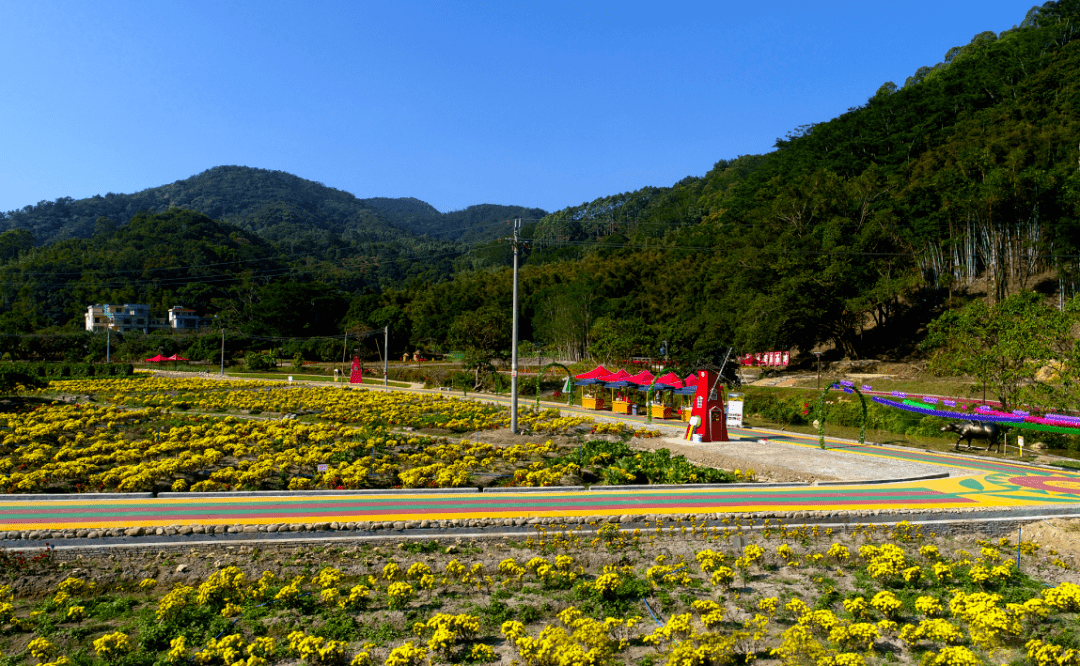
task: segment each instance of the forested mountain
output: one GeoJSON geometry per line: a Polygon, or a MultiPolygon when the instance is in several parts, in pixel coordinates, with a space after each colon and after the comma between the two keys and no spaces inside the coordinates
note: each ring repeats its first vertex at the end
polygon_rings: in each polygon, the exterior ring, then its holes
{"type": "Polygon", "coordinates": [[[409,235],[428,235],[439,241],[487,240],[505,233],[497,225],[515,217],[542,217],[546,211],[510,206],[479,205],[446,214],[415,198],[382,198],[360,199],[348,193],[283,172],[236,166],[219,166],[178,182],[127,195],[110,193],[79,200],[64,197],[0,214],[0,230],[25,229],[31,232],[39,246],[66,239],[91,237],[98,217],[106,217],[121,225],[140,211],[161,212],[174,207],[193,210],[218,220],[229,222],[264,238],[302,251],[319,252],[331,247],[361,242],[390,242],[409,235]]]}
{"type": "Polygon", "coordinates": [[[706,174],[671,185],[611,195],[548,215],[534,209],[482,206],[445,214],[416,199],[360,199],[284,173],[223,166],[187,180],[134,195],[40,204],[6,216],[0,242],[3,323],[11,331],[61,323],[86,302],[121,299],[194,305],[237,326],[302,336],[320,330],[390,326],[392,348],[467,349],[474,359],[508,350],[511,290],[508,218],[525,218],[521,338],[563,357],[607,360],[656,351],[664,340],[674,357],[689,364],[727,351],[807,350],[830,343],[846,357],[911,353],[931,318],[974,297],[994,302],[1025,287],[1065,298],[1080,291],[1080,30],[1080,0],[1063,0],[1032,9],[1020,25],[999,35],[983,33],[897,85],[886,82],[861,105],[828,122],[796,128],[769,153],[720,161],[706,174]],[[202,260],[177,255],[158,265],[125,226],[163,225],[179,244],[192,241],[184,224],[216,229],[202,260]],[[260,256],[257,267],[221,269],[221,283],[212,282],[218,256],[249,260],[245,252],[260,256]],[[111,266],[131,278],[107,278],[105,248],[134,255],[133,265],[111,266]],[[185,267],[200,278],[197,288],[168,282],[157,269],[185,267]],[[169,205],[197,210],[219,221],[186,219],[169,205]],[[89,237],[35,249],[32,244],[63,235],[89,237]],[[166,212],[125,222],[139,208],[166,212]],[[295,312],[296,325],[280,324],[295,312]]]}
{"type": "Polygon", "coordinates": [[[721,161],[703,178],[688,178],[669,188],[650,188],[603,198],[547,216],[535,228],[532,264],[580,259],[585,266],[609,265],[613,272],[640,276],[640,288],[602,295],[601,302],[614,298],[618,305],[600,310],[618,320],[640,317],[653,338],[668,334],[670,316],[685,321],[681,328],[708,332],[709,345],[729,343],[746,350],[811,346],[831,340],[848,356],[898,349],[916,340],[921,326],[951,295],[983,293],[993,301],[1016,289],[1036,287],[1069,295],[1078,290],[1080,98],[1080,45],[1076,43],[1079,2],[1065,0],[1033,9],[1019,26],[1000,34],[980,33],[968,45],[951,49],[940,64],[919,69],[900,87],[887,82],[862,105],[828,122],[801,127],[777,142],[774,153],[721,161]],[[678,275],[678,288],[649,280],[657,261],[678,275]]]}

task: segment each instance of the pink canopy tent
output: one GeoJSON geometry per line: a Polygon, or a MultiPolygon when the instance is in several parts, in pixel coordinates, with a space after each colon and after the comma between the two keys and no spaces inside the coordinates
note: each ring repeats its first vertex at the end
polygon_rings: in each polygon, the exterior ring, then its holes
{"type": "Polygon", "coordinates": [[[180,356],[177,354],[175,354],[171,356],[164,359],[162,360],[173,361],[188,361],[189,359],[180,356]]]}

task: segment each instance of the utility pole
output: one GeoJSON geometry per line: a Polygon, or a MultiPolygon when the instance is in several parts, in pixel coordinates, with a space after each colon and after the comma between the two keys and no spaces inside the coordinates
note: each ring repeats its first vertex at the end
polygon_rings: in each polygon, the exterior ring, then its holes
{"type": "Polygon", "coordinates": [[[107,363],[111,363],[111,333],[109,328],[106,328],[107,336],[107,363]]]}
{"type": "Polygon", "coordinates": [[[221,330],[222,337],[221,358],[221,364],[220,375],[223,376],[225,375],[224,368],[225,342],[225,329],[224,326],[221,330]]]}
{"type": "Polygon", "coordinates": [[[511,390],[511,433],[518,434],[518,274],[519,252],[519,235],[521,219],[514,219],[513,249],[514,253],[513,267],[512,328],[511,390]]]}
{"type": "Polygon", "coordinates": [[[384,386],[388,386],[388,325],[384,327],[384,386]]]}
{"type": "Polygon", "coordinates": [[[821,366],[820,362],[821,358],[822,352],[818,351],[813,353],[817,356],[817,389],[820,390],[821,366]]]}
{"type": "Polygon", "coordinates": [[[345,371],[345,366],[347,350],[347,341],[348,333],[347,330],[344,337],[343,348],[343,354],[342,358],[341,367],[342,375],[345,371]]]}

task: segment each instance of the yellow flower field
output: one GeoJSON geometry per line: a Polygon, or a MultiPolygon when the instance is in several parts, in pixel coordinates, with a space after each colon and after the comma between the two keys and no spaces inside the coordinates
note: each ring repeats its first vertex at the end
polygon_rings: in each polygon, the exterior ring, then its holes
{"type": "MultiPolygon", "coordinates": [[[[475,432],[504,427],[508,420],[507,409],[448,396],[297,386],[259,382],[223,382],[201,379],[128,378],[53,382],[48,393],[93,394],[93,404],[54,403],[0,417],[0,493],[180,491],[458,487],[477,483],[479,476],[491,483],[526,485],[558,485],[563,477],[578,471],[577,465],[553,460],[570,452],[550,441],[500,446],[450,436],[422,434],[420,429],[435,429],[439,432],[475,432]],[[297,413],[302,418],[283,420],[263,415],[297,413]]],[[[555,434],[592,429],[592,419],[549,411],[523,413],[519,425],[534,432],[555,434]]],[[[629,435],[634,431],[605,424],[605,432],[629,435]]]]}
{"type": "Polygon", "coordinates": [[[91,648],[103,663],[288,664],[356,664],[515,663],[542,666],[686,665],[774,663],[780,666],[847,666],[881,664],[1067,666],[1078,662],[1075,635],[1080,587],[1067,579],[1075,575],[1030,542],[1020,544],[1024,571],[1017,570],[1005,556],[1018,548],[1008,537],[978,541],[979,558],[906,522],[896,526],[857,525],[840,535],[807,526],[774,524],[768,536],[739,525],[726,528],[678,519],[649,530],[624,530],[615,524],[543,526],[517,540],[464,544],[451,554],[435,541],[294,550],[273,555],[253,549],[235,563],[206,564],[208,552],[174,553],[165,559],[198,567],[201,572],[166,587],[151,578],[135,581],[156,563],[130,561],[118,568],[115,556],[86,557],[71,574],[49,558],[4,569],[7,580],[47,579],[46,598],[25,597],[8,585],[0,586],[0,650],[44,661],[91,648]],[[924,571],[921,576],[874,575],[884,558],[924,571]],[[983,579],[972,573],[978,567],[1005,567],[1000,577],[983,579]],[[948,565],[953,578],[938,579],[932,565],[948,565]]]}

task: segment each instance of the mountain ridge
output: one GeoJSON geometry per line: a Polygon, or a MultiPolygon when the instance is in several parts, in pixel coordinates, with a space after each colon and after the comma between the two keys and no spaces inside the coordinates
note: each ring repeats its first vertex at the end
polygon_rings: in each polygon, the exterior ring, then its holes
{"type": "Polygon", "coordinates": [[[499,234],[472,231],[470,227],[514,217],[540,217],[547,211],[519,206],[480,204],[446,214],[416,197],[362,197],[283,171],[232,165],[215,166],[185,179],[127,194],[110,193],[79,199],[61,197],[0,214],[0,230],[25,229],[32,233],[39,247],[67,239],[92,237],[97,219],[107,217],[115,224],[124,225],[140,211],[163,212],[171,208],[187,209],[228,222],[275,242],[307,236],[322,246],[337,241],[385,241],[400,235],[438,235],[443,241],[468,240],[472,242],[494,238],[499,234]]]}

